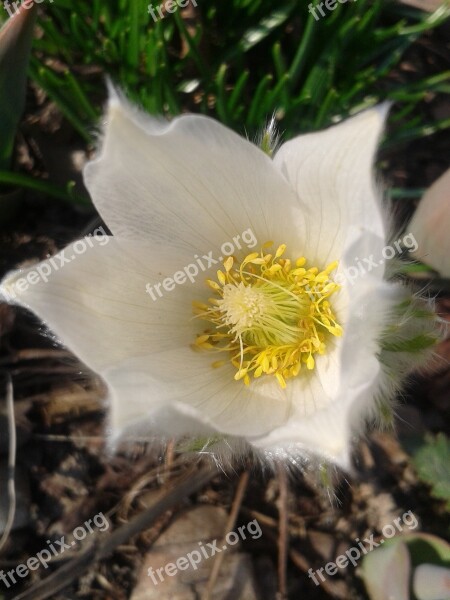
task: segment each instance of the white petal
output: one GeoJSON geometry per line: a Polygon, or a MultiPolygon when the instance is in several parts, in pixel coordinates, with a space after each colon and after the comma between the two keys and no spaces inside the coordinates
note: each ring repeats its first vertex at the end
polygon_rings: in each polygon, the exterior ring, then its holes
{"type": "Polygon", "coordinates": [[[165,277],[171,276],[180,266],[178,257],[160,249],[155,262],[155,247],[142,243],[136,243],[104,237],[108,244],[102,245],[90,237],[91,248],[86,240],[79,240],[54,257],[35,266],[11,273],[3,281],[0,291],[9,299],[32,310],[88,367],[100,373],[105,369],[133,356],[149,355],[170,348],[190,345],[198,328],[191,318],[191,303],[196,295],[189,281],[154,302],[146,291],[146,283],[150,281],[163,281],[165,277]]]}
{"type": "MultiPolygon", "coordinates": [[[[299,378],[289,381],[286,392],[271,378],[262,378],[253,382],[249,388],[233,380],[235,370],[230,365],[217,369],[211,369],[211,363],[220,357],[205,353],[193,353],[187,346],[123,362],[119,367],[102,374],[112,390],[112,425],[115,430],[129,430],[134,436],[138,423],[142,432],[163,431],[168,435],[196,434],[195,421],[202,431],[215,431],[252,440],[255,446],[269,451],[297,453],[302,448],[324,455],[345,467],[349,468],[350,437],[368,411],[379,384],[379,364],[376,358],[378,337],[388,310],[395,300],[397,288],[381,282],[370,274],[359,279],[355,288],[347,281],[338,296],[339,322],[345,323],[345,337],[331,344],[326,355],[316,358],[317,369],[311,373],[305,370],[299,378]],[[359,367],[354,369],[355,353],[358,357],[359,367]]],[[[351,258],[359,246],[356,241],[348,251],[351,258]]],[[[345,255],[342,264],[348,264],[345,255]]]]}
{"type": "Polygon", "coordinates": [[[50,278],[18,287],[18,281],[40,267],[10,275],[3,283],[3,293],[20,290],[15,301],[32,309],[88,366],[101,374],[109,385],[113,401],[112,426],[123,429],[140,423],[142,427],[157,428],[170,435],[217,432],[250,439],[256,447],[271,452],[311,449],[348,467],[349,439],[369,409],[381,375],[376,355],[379,331],[392,300],[389,285],[380,283],[380,275],[371,275],[351,291],[347,284],[336,304],[346,331],[342,342],[337,342],[315,372],[299,376],[284,393],[273,379],[261,378],[248,388],[233,379],[233,367],[211,369],[211,354],[195,354],[189,347],[199,326],[190,317],[191,300],[201,297],[197,285],[184,284],[155,302],[145,293],[146,283],[160,282],[182,269],[195,253],[208,253],[224,241],[237,243],[233,237],[251,229],[259,238],[250,249],[270,239],[287,243],[294,256],[309,248],[308,258],[322,265],[329,260],[342,259],[345,266],[349,261],[349,245],[362,256],[380,247],[384,234],[369,174],[382,119],[374,110],[326,132],[305,137],[286,144],[277,155],[277,164],[300,196],[300,200],[267,156],[229,130],[204,116],[181,117],[166,126],[130,109],[115,97],[110,104],[104,143],[100,157],[86,167],[85,177],[95,202],[115,236],[125,236],[78,252],[75,243],[64,251],[70,264],[55,268],[62,254],[40,265],[52,265],[50,278]],[[345,152],[329,143],[335,136],[348,145],[345,152]],[[304,218],[313,219],[306,230],[304,218]],[[360,149],[362,129],[366,138],[360,149]],[[353,364],[358,355],[358,370],[353,364]]]}
{"type": "Polygon", "coordinates": [[[410,558],[408,548],[404,542],[400,541],[378,549],[365,556],[363,566],[363,575],[366,586],[370,596],[371,600],[409,600],[410,558]]]}
{"type": "Polygon", "coordinates": [[[305,452],[318,454],[338,464],[345,469],[349,470],[352,435],[360,432],[364,420],[374,408],[374,399],[384,380],[377,356],[379,348],[379,337],[394,305],[398,300],[399,288],[368,275],[352,290],[346,290],[348,319],[344,324],[344,335],[326,355],[317,357],[315,370],[289,381],[286,389],[292,412],[288,422],[280,428],[276,428],[268,435],[250,442],[270,455],[295,457],[305,452]]]}
{"type": "Polygon", "coordinates": [[[272,379],[258,382],[249,388],[240,381],[234,381],[235,368],[229,365],[216,369],[210,364],[219,357],[206,353],[197,353],[186,347],[155,354],[150,357],[134,358],[121,364],[119,368],[104,372],[103,377],[110,387],[112,405],[111,424],[114,430],[128,430],[134,435],[136,431],[158,431],[172,436],[214,431],[224,434],[244,437],[262,435],[289,419],[290,406],[278,383],[272,379]]]}
{"type": "Polygon", "coordinates": [[[413,587],[414,593],[418,600],[448,600],[450,597],[450,569],[445,567],[428,564],[422,564],[417,567],[414,572],[413,587]]]}
{"type": "Polygon", "coordinates": [[[378,195],[375,189],[372,169],[375,155],[388,108],[387,104],[364,112],[324,131],[300,136],[284,144],[274,158],[274,164],[286,178],[298,195],[308,223],[306,246],[311,260],[321,266],[341,258],[350,227],[356,227],[359,233],[370,232],[384,240],[385,236],[378,195]]]}
{"type": "Polygon", "coordinates": [[[114,234],[132,239],[151,239],[163,245],[172,245],[189,256],[214,249],[218,243],[233,242],[233,237],[250,228],[258,237],[258,247],[267,241],[290,231],[290,241],[302,236],[301,224],[293,228],[291,211],[296,207],[296,195],[275,168],[272,161],[258,148],[214,120],[201,116],[190,115],[177,118],[166,127],[159,130],[152,119],[143,113],[134,112],[116,98],[110,102],[104,139],[99,157],[87,165],[84,172],[85,181],[97,208],[114,234]]]}
{"type": "Polygon", "coordinates": [[[418,259],[431,266],[438,271],[445,277],[450,277],[450,168],[430,187],[421,200],[418,207],[408,228],[408,232],[412,233],[418,245],[415,255],[418,259]]]}
{"type": "MultiPolygon", "coordinates": [[[[341,382],[342,374],[342,344],[348,340],[348,324],[353,316],[357,313],[362,302],[361,297],[364,293],[364,286],[366,285],[378,287],[375,280],[382,280],[384,271],[384,259],[381,265],[378,259],[384,244],[382,239],[372,234],[360,235],[352,228],[348,233],[345,251],[341,259],[336,274],[332,277],[341,287],[340,291],[331,297],[331,303],[338,322],[344,329],[344,335],[340,338],[331,338],[327,343],[327,352],[316,361],[317,370],[326,401],[322,401],[322,405],[335,396],[341,382]],[[369,265],[362,259],[377,256],[376,260],[370,261],[369,265]],[[361,267],[354,266],[359,263],[361,267]]],[[[362,351],[358,351],[358,358],[364,362],[364,357],[367,352],[372,356],[376,350],[375,346],[365,345],[362,351]]],[[[381,329],[382,325],[373,320],[371,329],[377,332],[377,326],[381,329]]],[[[376,309],[372,313],[373,318],[379,313],[376,309]]]]}
{"type": "Polygon", "coordinates": [[[203,325],[192,317],[192,301],[203,296],[203,281],[193,284],[186,282],[154,302],[146,292],[146,282],[171,276],[180,266],[177,253],[158,254],[155,266],[155,247],[147,243],[135,243],[115,238],[102,238],[108,243],[102,247],[96,241],[91,248],[84,239],[69,246],[60,254],[35,266],[8,275],[2,283],[0,291],[11,300],[32,310],[87,366],[100,374],[109,387],[112,400],[111,419],[113,430],[122,430],[131,424],[140,425],[141,429],[163,431],[168,435],[193,434],[212,430],[229,435],[262,435],[286,421],[289,413],[289,406],[277,383],[271,381],[253,386],[251,392],[243,383],[234,381],[235,370],[231,365],[214,370],[210,364],[219,357],[206,353],[195,353],[190,346],[203,325]],[[27,278],[36,273],[37,282],[27,285],[27,278]],[[70,262],[58,268],[63,257],[70,262]],[[47,281],[37,276],[43,272],[47,281]]]}

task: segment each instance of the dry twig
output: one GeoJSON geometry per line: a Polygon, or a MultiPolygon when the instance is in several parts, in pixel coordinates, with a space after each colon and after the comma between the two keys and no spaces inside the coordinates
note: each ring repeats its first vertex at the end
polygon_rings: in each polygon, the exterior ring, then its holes
{"type": "MultiPolygon", "coordinates": [[[[238,485],[232,507],[230,514],[227,521],[225,535],[233,529],[238,515],[249,480],[249,472],[245,471],[241,476],[238,485]]],[[[204,600],[210,600],[225,554],[219,554],[214,557],[214,561],[207,585],[204,597],[204,600]]],[[[226,540],[224,538],[220,541],[219,546],[223,546],[226,540]]]]}
{"type": "Polygon", "coordinates": [[[9,505],[8,506],[8,515],[3,534],[0,540],[0,552],[5,544],[12,529],[14,521],[16,508],[15,475],[16,451],[16,436],[13,393],[13,388],[10,376],[7,381],[6,394],[6,402],[8,421],[9,442],[8,457],[8,485],[7,483],[9,505]]]}
{"type": "Polygon", "coordinates": [[[278,594],[277,600],[284,600],[287,596],[287,580],[286,576],[287,566],[287,555],[289,540],[288,509],[287,505],[288,501],[288,482],[286,470],[281,463],[277,463],[277,470],[279,486],[279,496],[278,500],[279,522],[278,549],[278,594]]]}
{"type": "Polygon", "coordinates": [[[13,600],[45,600],[65,588],[77,578],[96,561],[106,558],[119,546],[143,530],[151,526],[157,518],[176,505],[185,497],[199,490],[218,473],[217,468],[210,464],[197,472],[191,471],[179,478],[170,491],[165,494],[149,509],[136,517],[128,523],[121,526],[107,537],[92,537],[92,541],[87,546],[78,556],[30,589],[14,597],[13,600]]]}

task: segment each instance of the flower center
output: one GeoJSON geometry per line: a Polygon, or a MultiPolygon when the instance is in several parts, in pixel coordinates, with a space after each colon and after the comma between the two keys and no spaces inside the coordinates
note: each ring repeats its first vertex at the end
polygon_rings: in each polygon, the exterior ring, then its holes
{"type": "MultiPolygon", "coordinates": [[[[282,258],[286,248],[284,244],[278,247],[274,255],[264,252],[273,242],[267,242],[259,253],[251,253],[239,264],[235,266],[235,258],[230,256],[224,262],[224,270],[217,271],[217,281],[207,280],[207,284],[216,295],[206,303],[194,302],[194,311],[198,318],[209,321],[214,327],[197,336],[193,349],[228,353],[232,364],[237,368],[235,378],[249,385],[250,377],[257,378],[263,375],[275,376],[282,388],[286,388],[286,380],[298,375],[303,365],[311,371],[315,366],[314,354],[325,354],[327,336],[342,336],[342,329],[336,321],[328,298],[340,288],[329,276],[337,267],[337,262],[330,264],[322,271],[315,267],[308,268],[304,257],[298,258],[293,265],[290,259],[282,258]]],[[[216,361],[212,366],[221,366],[225,361],[216,361]]]]}

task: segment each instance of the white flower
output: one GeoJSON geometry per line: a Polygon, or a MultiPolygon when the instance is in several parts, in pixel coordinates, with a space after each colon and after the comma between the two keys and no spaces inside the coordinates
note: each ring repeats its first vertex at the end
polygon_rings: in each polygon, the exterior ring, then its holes
{"type": "Polygon", "coordinates": [[[377,549],[364,557],[362,573],[370,599],[371,600],[407,600],[410,598],[409,589],[409,584],[411,565],[411,560],[407,545],[400,540],[395,543],[377,549]]]}
{"type": "Polygon", "coordinates": [[[441,273],[443,277],[450,278],[450,173],[450,169],[435,181],[422,198],[409,226],[409,230],[413,233],[419,245],[418,258],[441,273]]]}
{"type": "Polygon", "coordinates": [[[421,564],[414,570],[413,588],[415,596],[420,600],[441,600],[450,597],[450,569],[443,566],[428,564],[421,564]]]}
{"type": "MultiPolygon", "coordinates": [[[[295,464],[314,454],[348,468],[352,441],[366,419],[384,410],[410,365],[405,341],[417,337],[413,298],[404,287],[384,280],[385,266],[378,264],[352,282],[342,275],[359,259],[378,257],[387,241],[384,219],[372,176],[373,161],[387,110],[386,105],[371,109],[325,131],[301,136],[283,145],[273,158],[214,120],[201,116],[182,116],[166,124],[139,112],[114,95],[109,103],[103,142],[98,158],[87,165],[84,176],[93,201],[114,237],[105,245],[93,244],[77,256],[73,244],[64,250],[71,263],[52,273],[48,280],[17,286],[18,280],[27,276],[27,270],[12,273],[2,282],[4,295],[35,312],[84,363],[103,377],[110,389],[112,433],[220,439],[230,448],[252,448],[265,458],[287,458],[295,464]],[[231,242],[245,231],[252,231],[259,246],[234,252],[216,278],[215,267],[152,301],[145,287],[162,282],[204,256],[219,257],[222,242],[231,242]],[[192,319],[193,300],[199,317],[192,319]]],[[[427,326],[421,324],[422,346],[428,345],[427,326]]]]}

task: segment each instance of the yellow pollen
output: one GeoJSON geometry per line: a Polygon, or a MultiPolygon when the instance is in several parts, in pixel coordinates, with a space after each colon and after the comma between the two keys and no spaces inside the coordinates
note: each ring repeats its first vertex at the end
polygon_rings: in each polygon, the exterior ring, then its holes
{"type": "MultiPolygon", "coordinates": [[[[217,271],[217,281],[206,280],[214,295],[207,303],[194,302],[194,312],[197,317],[210,323],[210,327],[196,338],[193,349],[213,352],[227,353],[232,364],[237,370],[234,378],[249,385],[252,377],[275,376],[280,386],[285,389],[287,380],[298,375],[304,365],[309,371],[315,368],[315,355],[325,354],[327,340],[330,335],[338,337],[342,335],[342,328],[336,321],[329,299],[340,287],[329,278],[338,265],[336,261],[321,271],[316,267],[308,267],[306,259],[302,256],[293,261],[282,257],[287,249],[285,244],[280,245],[273,254],[264,253],[273,242],[266,242],[259,253],[251,253],[238,265],[234,257],[228,257],[224,262],[224,270],[217,271]]],[[[212,363],[216,369],[227,361],[219,360],[212,363]]]]}

